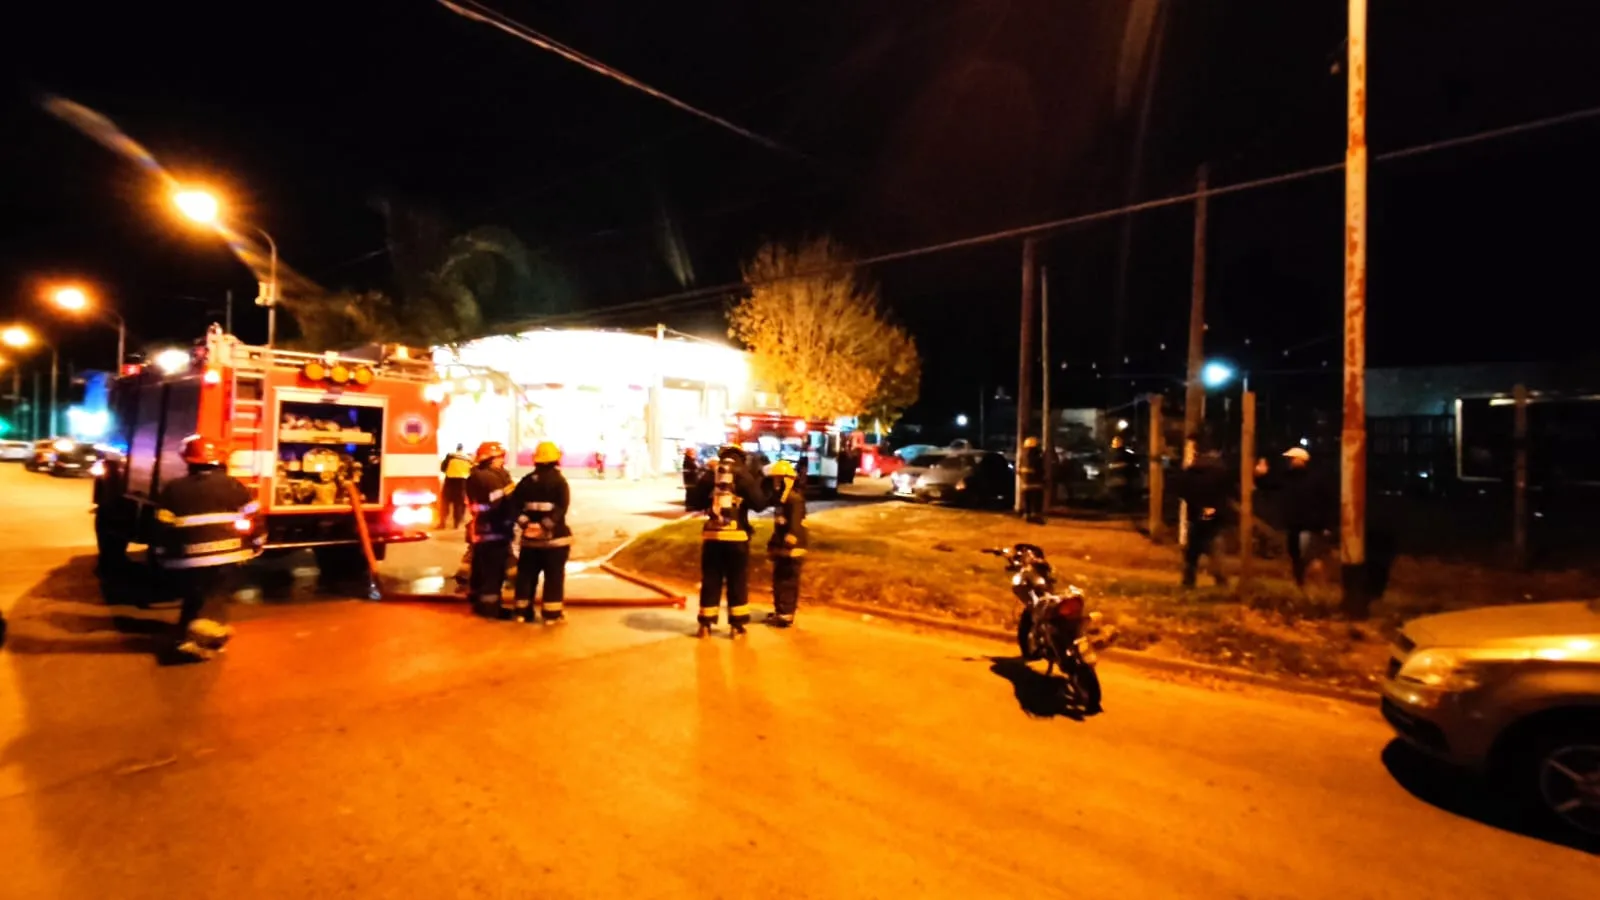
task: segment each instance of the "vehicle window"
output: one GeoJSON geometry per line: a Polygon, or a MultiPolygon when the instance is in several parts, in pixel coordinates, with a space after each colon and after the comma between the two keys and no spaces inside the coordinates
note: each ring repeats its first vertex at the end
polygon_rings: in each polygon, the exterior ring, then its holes
{"type": "Polygon", "coordinates": [[[130,462],[127,472],[127,487],[130,493],[149,495],[151,488],[159,431],[163,386],[151,384],[139,391],[137,412],[135,416],[130,444],[130,462]]]}
{"type": "Polygon", "coordinates": [[[942,469],[970,469],[975,465],[976,459],[969,455],[952,455],[940,459],[936,467],[942,469]]]}
{"type": "Polygon", "coordinates": [[[918,467],[929,468],[935,466],[945,458],[943,454],[924,454],[914,458],[910,464],[913,467],[918,467]]]}

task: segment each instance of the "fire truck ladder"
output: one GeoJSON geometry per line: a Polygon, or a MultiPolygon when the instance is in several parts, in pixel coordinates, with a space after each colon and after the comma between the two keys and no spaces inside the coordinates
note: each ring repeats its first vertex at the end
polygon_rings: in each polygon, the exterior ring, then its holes
{"type": "MultiPolygon", "coordinates": [[[[246,444],[252,455],[252,470],[257,466],[256,453],[260,448],[260,436],[265,426],[265,372],[260,370],[233,368],[234,373],[228,420],[234,440],[234,446],[243,449],[246,444]]],[[[270,473],[255,472],[256,476],[264,476],[270,473]]]]}

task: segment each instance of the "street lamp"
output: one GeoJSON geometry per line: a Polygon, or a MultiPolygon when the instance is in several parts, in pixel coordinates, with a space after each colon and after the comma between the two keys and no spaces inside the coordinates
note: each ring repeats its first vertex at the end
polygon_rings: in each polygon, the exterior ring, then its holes
{"type": "MultiPolygon", "coordinates": [[[[74,313],[86,312],[92,305],[89,296],[81,288],[68,286],[57,289],[52,296],[54,303],[61,309],[74,313]]],[[[125,320],[121,314],[109,308],[102,308],[99,312],[115,321],[118,334],[117,359],[117,370],[120,372],[125,360],[126,330],[125,320]]]]}
{"type": "Polygon", "coordinates": [[[1233,378],[1235,373],[1233,367],[1223,362],[1213,360],[1205,363],[1201,371],[1201,380],[1205,387],[1213,389],[1221,387],[1233,378]]]}
{"type": "MultiPolygon", "coordinates": [[[[185,189],[175,193],[172,199],[177,208],[188,218],[197,223],[210,226],[227,236],[220,217],[221,203],[215,195],[203,190],[185,189]]],[[[263,296],[256,302],[268,308],[268,330],[267,345],[269,349],[275,344],[276,314],[279,290],[278,271],[278,249],[275,241],[269,233],[259,227],[249,226],[266,241],[269,249],[269,268],[268,281],[262,286],[263,296]]]]}
{"type": "MultiPolygon", "coordinates": [[[[57,433],[57,387],[59,379],[59,349],[55,344],[42,341],[38,336],[25,327],[13,325],[0,332],[0,342],[15,349],[26,349],[37,343],[44,344],[50,348],[52,355],[50,381],[49,431],[52,437],[57,433]]],[[[37,405],[37,383],[36,381],[35,401],[37,405]]]]}
{"type": "Polygon", "coordinates": [[[961,428],[967,427],[969,422],[968,416],[965,414],[958,414],[955,420],[957,426],[961,428]]]}

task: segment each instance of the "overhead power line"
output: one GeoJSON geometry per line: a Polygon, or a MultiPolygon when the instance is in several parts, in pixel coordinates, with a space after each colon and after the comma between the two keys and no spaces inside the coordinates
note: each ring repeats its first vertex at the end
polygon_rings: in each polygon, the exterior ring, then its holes
{"type": "MultiPolygon", "coordinates": [[[[747,291],[755,285],[827,274],[835,272],[1044,235],[1078,225],[1090,224],[1122,216],[1192,203],[1203,197],[1217,197],[1298,181],[1342,171],[1343,161],[1150,200],[1113,208],[876,255],[763,282],[732,282],[690,291],[674,293],[580,313],[557,314],[525,323],[535,327],[681,304],[689,306],[747,291]]],[[[1392,161],[1579,122],[1600,119],[1600,105],[1567,113],[1374,155],[1373,161],[1392,161]]]]}
{"type": "Polygon", "coordinates": [[[528,43],[550,52],[712,123],[769,149],[794,156],[805,155],[772,139],[743,127],[664,92],[506,16],[475,0],[437,0],[440,4],[461,16],[489,25],[528,43]]]}

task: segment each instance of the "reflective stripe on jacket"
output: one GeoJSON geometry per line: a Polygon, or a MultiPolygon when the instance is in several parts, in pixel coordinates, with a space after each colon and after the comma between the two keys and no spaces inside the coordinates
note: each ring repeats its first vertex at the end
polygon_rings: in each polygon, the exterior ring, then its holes
{"type": "Polygon", "coordinates": [[[570,546],[573,541],[572,532],[567,522],[567,515],[570,504],[570,488],[556,463],[541,463],[520,481],[511,495],[509,505],[517,515],[517,524],[520,528],[523,548],[556,547],[570,546]]]}
{"type": "Polygon", "coordinates": [[[715,464],[708,466],[686,498],[686,504],[691,511],[702,511],[708,513],[701,533],[703,541],[748,542],[753,531],[748,518],[751,512],[759,512],[767,507],[768,500],[760,484],[745,466],[726,460],[720,460],[715,464]]]}
{"type": "Polygon", "coordinates": [[[507,515],[505,499],[510,492],[512,482],[510,474],[503,469],[486,464],[473,469],[466,481],[465,491],[472,517],[468,531],[469,541],[473,543],[508,541],[512,539],[511,516],[507,515]]]}
{"type": "Polygon", "coordinates": [[[779,482],[781,488],[775,500],[774,529],[767,547],[769,555],[776,557],[803,557],[807,551],[808,537],[804,522],[806,511],[804,492],[795,479],[782,478],[779,482]]]}

